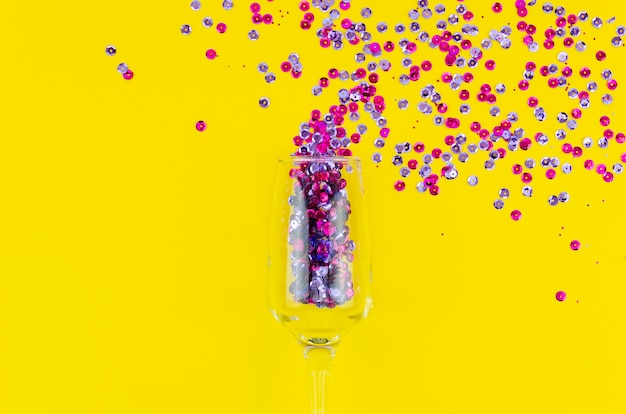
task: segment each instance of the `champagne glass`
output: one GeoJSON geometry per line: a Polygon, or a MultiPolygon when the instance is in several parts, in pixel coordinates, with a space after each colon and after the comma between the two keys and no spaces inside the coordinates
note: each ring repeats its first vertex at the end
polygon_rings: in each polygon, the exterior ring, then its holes
{"type": "Polygon", "coordinates": [[[371,257],[367,229],[365,205],[360,161],[356,158],[332,156],[295,156],[279,160],[270,233],[270,247],[268,267],[268,305],[272,315],[293,334],[302,346],[312,377],[312,414],[324,414],[324,382],[337,346],[348,331],[358,322],[366,317],[372,305],[371,294],[371,257]]]}

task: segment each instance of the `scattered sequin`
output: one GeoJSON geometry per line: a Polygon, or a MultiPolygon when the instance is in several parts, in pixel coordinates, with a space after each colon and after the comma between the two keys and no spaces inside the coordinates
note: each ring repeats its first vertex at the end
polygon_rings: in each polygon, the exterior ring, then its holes
{"type": "Polygon", "coordinates": [[[269,107],[270,103],[270,101],[268,98],[264,97],[263,96],[260,100],[259,98],[259,104],[261,108],[265,108],[269,107]]]}

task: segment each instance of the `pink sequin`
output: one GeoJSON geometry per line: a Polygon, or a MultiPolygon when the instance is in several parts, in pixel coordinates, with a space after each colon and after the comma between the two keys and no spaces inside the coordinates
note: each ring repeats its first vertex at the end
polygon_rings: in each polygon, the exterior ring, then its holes
{"type": "Polygon", "coordinates": [[[206,55],[207,59],[212,60],[216,58],[217,56],[217,54],[215,50],[213,49],[208,49],[205,54],[205,57],[206,55]]]}
{"type": "Polygon", "coordinates": [[[130,80],[134,77],[134,73],[133,71],[129,69],[123,74],[123,78],[126,80],[130,80]]]}
{"type": "Polygon", "coordinates": [[[607,82],[607,88],[611,90],[615,90],[617,88],[618,84],[616,80],[612,79],[607,82]]]}
{"type": "Polygon", "coordinates": [[[582,156],[583,152],[582,148],[577,146],[573,148],[572,153],[572,154],[574,158],[578,158],[582,156]]]}
{"type": "Polygon", "coordinates": [[[511,217],[514,221],[518,221],[520,220],[522,215],[520,210],[513,210],[511,213],[511,217]]]}
{"type": "Polygon", "coordinates": [[[527,90],[529,87],[529,82],[526,80],[521,80],[518,85],[518,86],[520,89],[521,90],[527,90]]]}
{"type": "Polygon", "coordinates": [[[580,242],[577,240],[572,240],[570,243],[570,248],[575,251],[579,250],[580,248],[580,242]]]}
{"type": "Polygon", "coordinates": [[[560,302],[565,301],[566,297],[566,293],[562,291],[558,291],[555,296],[556,300],[560,302]]]}
{"type": "Polygon", "coordinates": [[[401,180],[399,180],[394,184],[394,188],[398,191],[403,191],[405,188],[405,182],[401,180]]]}

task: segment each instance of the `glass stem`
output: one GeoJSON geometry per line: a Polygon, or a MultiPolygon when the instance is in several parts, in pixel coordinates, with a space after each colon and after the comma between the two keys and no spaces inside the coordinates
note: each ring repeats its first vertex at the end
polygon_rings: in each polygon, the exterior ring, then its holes
{"type": "Polygon", "coordinates": [[[324,414],[325,381],[329,371],[335,352],[335,346],[316,346],[304,345],[304,356],[308,366],[312,381],[311,410],[311,414],[324,414]]]}

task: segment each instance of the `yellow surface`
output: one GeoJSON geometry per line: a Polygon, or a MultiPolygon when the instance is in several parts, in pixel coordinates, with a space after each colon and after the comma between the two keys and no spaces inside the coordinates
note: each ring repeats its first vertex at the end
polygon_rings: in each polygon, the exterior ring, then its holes
{"type": "MultiPolygon", "coordinates": [[[[355,49],[320,50],[314,33],[300,31],[296,1],[261,1],[263,11],[274,13],[276,25],[252,26],[247,1],[235,0],[235,9],[226,13],[218,0],[205,1],[201,12],[191,11],[188,1],[2,1],[0,14],[0,413],[109,414],[307,412],[309,385],[297,343],[268,313],[265,306],[266,238],[276,159],[292,151],[291,139],[312,109],[334,104],[337,82],[317,98],[310,89],[331,65],[352,70],[355,49]],[[281,72],[278,64],[297,51],[304,65],[303,77],[295,81],[281,72]],[[229,25],[224,35],[200,26],[205,14],[229,25]],[[265,60],[279,78],[268,86],[255,66],[265,60]],[[119,62],[128,62],[136,77],[127,82],[115,71],[119,62]],[[255,44],[246,38],[253,27],[262,35],[255,44]],[[115,58],[103,53],[107,43],[118,47],[115,58]],[[220,56],[211,62],[203,54],[211,46],[220,56]],[[199,118],[208,122],[203,134],[193,128],[199,118]],[[193,25],[191,36],[179,34],[184,22],[193,25]],[[268,96],[272,106],[261,110],[257,99],[268,96]]],[[[624,175],[608,185],[576,161],[574,174],[549,182],[537,176],[532,200],[520,196],[521,182],[510,173],[510,165],[529,156],[558,155],[558,142],[511,155],[487,174],[481,156],[460,167],[461,178],[444,184],[438,198],[415,192],[415,172],[403,194],[392,189],[398,171],[389,163],[393,148],[385,148],[385,162],[377,169],[369,162],[375,133],[372,128],[355,152],[363,157],[375,261],[375,305],[370,317],[347,336],[338,353],[329,383],[328,413],[625,413],[624,277],[626,268],[624,175]],[[546,201],[550,193],[569,191],[571,202],[551,209],[546,201]],[[502,212],[491,207],[501,186],[513,193],[502,212]],[[465,181],[470,172],[479,175],[480,184],[472,189],[465,181]],[[514,223],[508,215],[513,207],[522,210],[523,220],[514,223]],[[572,238],[582,241],[578,253],[568,249],[572,238]],[[568,293],[566,302],[553,298],[558,289],[568,293]]],[[[594,102],[572,142],[601,134],[597,119],[605,112],[613,118],[612,128],[623,131],[625,52],[606,43],[626,15],[616,7],[570,0],[567,11],[586,8],[592,16],[619,13],[612,28],[602,30],[583,57],[571,57],[574,68],[586,61],[596,72],[610,66],[621,83],[611,107],[594,102]],[[610,57],[600,65],[592,57],[600,43],[610,57]]],[[[378,84],[387,101],[392,141],[442,142],[445,132],[416,111],[418,86],[405,87],[388,77],[378,84]],[[394,99],[408,98],[412,106],[405,112],[398,111],[394,99]]],[[[499,63],[495,72],[477,71],[472,90],[484,81],[503,80],[511,89],[521,75],[520,56],[501,52],[496,45],[489,53],[499,63]]],[[[414,2],[353,1],[352,17],[366,4],[375,12],[367,23],[404,21],[414,2]]],[[[499,103],[524,115],[528,131],[553,131],[557,122],[542,126],[530,121],[524,94],[507,93],[499,103]]],[[[466,2],[476,13],[483,38],[488,29],[507,23],[486,13],[488,2],[466,2]]],[[[534,82],[533,90],[552,115],[568,101],[534,82]]],[[[607,154],[610,166],[624,150],[612,144],[606,151],[594,150],[596,160],[607,154]]],[[[471,100],[473,118],[489,123],[486,107],[471,100]]],[[[546,22],[547,17],[536,7],[528,20],[546,22]]],[[[539,52],[536,60],[555,62],[555,53],[539,52]]],[[[418,43],[423,56],[442,58],[418,43]]],[[[390,60],[398,68],[401,54],[396,50],[390,60]]],[[[435,82],[435,70],[420,80],[435,82]]]]}

